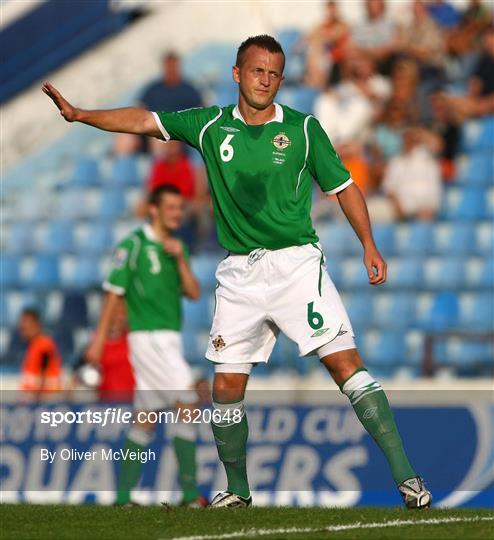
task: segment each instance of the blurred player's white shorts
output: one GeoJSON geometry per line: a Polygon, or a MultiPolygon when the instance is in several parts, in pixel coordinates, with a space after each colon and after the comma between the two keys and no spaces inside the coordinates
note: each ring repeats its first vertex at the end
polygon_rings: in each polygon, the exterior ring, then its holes
{"type": "Polygon", "coordinates": [[[218,285],[216,292],[216,307],[206,357],[216,363],[233,364],[267,362],[279,331],[298,344],[300,356],[308,356],[324,345],[325,354],[355,347],[352,327],[340,297],[326,270],[325,260],[319,244],[307,244],[272,251],[260,249],[252,252],[248,255],[230,255],[219,264],[216,274],[218,285]]]}
{"type": "Polygon", "coordinates": [[[192,403],[196,400],[196,395],[192,388],[193,378],[191,369],[184,357],[182,346],[181,333],[170,330],[160,331],[140,331],[130,332],[128,337],[129,341],[130,357],[136,383],[134,404],[135,410],[153,411],[171,407],[177,402],[192,403]]]}

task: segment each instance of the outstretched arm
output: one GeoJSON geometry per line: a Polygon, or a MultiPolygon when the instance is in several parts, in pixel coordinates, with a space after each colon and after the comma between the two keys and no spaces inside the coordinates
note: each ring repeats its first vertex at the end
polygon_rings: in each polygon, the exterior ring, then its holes
{"type": "Polygon", "coordinates": [[[91,111],[80,109],[75,107],[66,100],[59,91],[48,82],[45,82],[42,86],[42,90],[55,104],[66,121],[71,122],[80,122],[100,129],[105,131],[127,133],[152,136],[155,137],[161,137],[161,133],[151,112],[136,107],[107,110],[97,110],[91,111]]]}
{"type": "Polygon", "coordinates": [[[353,183],[337,194],[339,203],[346,217],[363,245],[364,251],[364,264],[367,270],[370,284],[377,285],[385,283],[387,274],[387,266],[376,246],[373,239],[368,211],[365,201],[357,185],[353,183]]]}

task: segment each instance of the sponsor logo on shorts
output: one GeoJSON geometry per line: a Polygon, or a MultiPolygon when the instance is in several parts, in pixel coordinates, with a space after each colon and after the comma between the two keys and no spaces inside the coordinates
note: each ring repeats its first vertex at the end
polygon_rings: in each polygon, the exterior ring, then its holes
{"type": "Polygon", "coordinates": [[[220,335],[219,335],[212,340],[212,344],[216,352],[222,349],[226,346],[226,344],[222,336],[220,335]]]}
{"type": "Polygon", "coordinates": [[[318,330],[311,335],[311,337],[318,337],[324,334],[328,331],[329,331],[329,328],[323,328],[318,330]]]}

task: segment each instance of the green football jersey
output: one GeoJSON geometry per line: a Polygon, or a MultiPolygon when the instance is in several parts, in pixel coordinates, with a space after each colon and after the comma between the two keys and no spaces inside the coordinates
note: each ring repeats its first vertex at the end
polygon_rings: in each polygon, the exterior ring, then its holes
{"type": "MultiPolygon", "coordinates": [[[[119,243],[114,252],[111,271],[103,286],[104,290],[125,296],[130,331],[181,330],[182,312],[181,302],[182,292],[180,276],[175,258],[165,252],[163,247],[150,225],[146,225],[131,234],[119,243]]],[[[185,245],[184,252],[188,258],[185,245]]]]}
{"type": "Polygon", "coordinates": [[[311,221],[312,179],[315,179],[324,192],[331,194],[343,189],[352,181],[348,170],[344,167],[320,124],[313,116],[300,113],[288,107],[275,104],[276,113],[274,119],[262,125],[254,126],[245,124],[237,106],[199,108],[170,113],[164,112],[153,113],[164,139],[182,140],[200,151],[205,162],[213,204],[219,242],[227,251],[244,255],[257,248],[277,249],[319,241],[311,221]]]}

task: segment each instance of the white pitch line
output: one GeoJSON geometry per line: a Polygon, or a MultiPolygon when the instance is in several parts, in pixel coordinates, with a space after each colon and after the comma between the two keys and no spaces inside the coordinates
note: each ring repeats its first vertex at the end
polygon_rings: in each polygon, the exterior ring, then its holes
{"type": "Polygon", "coordinates": [[[267,536],[277,534],[295,534],[325,532],[333,532],[360,529],[373,529],[393,527],[408,525],[432,525],[454,523],[462,523],[482,521],[494,521],[494,517],[487,517],[475,516],[471,518],[458,518],[454,517],[446,518],[434,518],[422,520],[396,520],[384,522],[376,522],[366,523],[358,522],[347,524],[333,525],[325,527],[305,528],[300,528],[294,527],[290,528],[268,529],[251,529],[229,533],[210,535],[201,535],[178,537],[173,538],[170,540],[224,540],[238,538],[245,538],[257,536],[267,536]]]}

